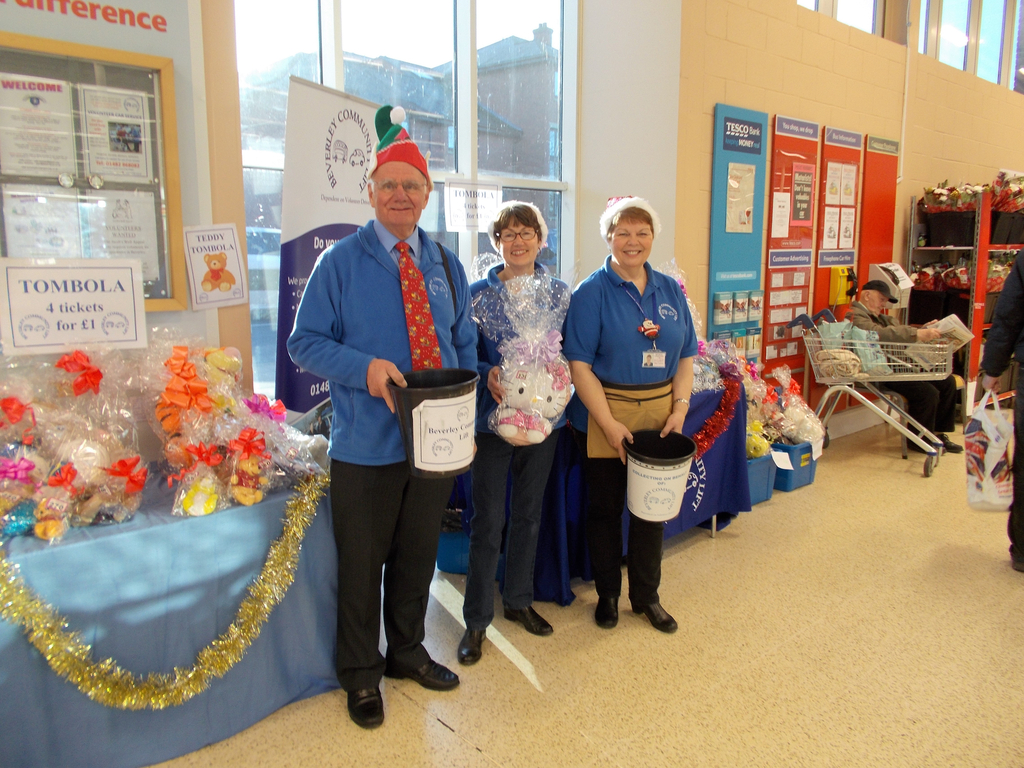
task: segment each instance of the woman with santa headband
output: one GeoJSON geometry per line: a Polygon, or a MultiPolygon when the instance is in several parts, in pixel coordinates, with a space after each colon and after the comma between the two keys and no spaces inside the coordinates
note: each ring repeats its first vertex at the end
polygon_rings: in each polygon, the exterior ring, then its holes
{"type": "MultiPolygon", "coordinates": [[[[645,199],[630,197],[611,199],[600,221],[600,234],[611,250],[603,265],[580,284],[573,295],[566,321],[565,357],[569,360],[576,392],[566,412],[583,457],[588,489],[587,537],[598,600],[594,617],[599,627],[612,629],[618,622],[618,601],[621,589],[622,521],[627,479],[625,442],[632,442],[634,429],[659,427],[662,435],[682,431],[693,384],[693,360],[699,348],[686,300],[677,281],[652,269],[647,262],[660,227],[658,215],[645,199]]],[[[678,624],[659,602],[663,523],[646,521],[630,514],[627,561],[629,597],[633,612],[645,615],[657,630],[674,633],[678,624]]]]}

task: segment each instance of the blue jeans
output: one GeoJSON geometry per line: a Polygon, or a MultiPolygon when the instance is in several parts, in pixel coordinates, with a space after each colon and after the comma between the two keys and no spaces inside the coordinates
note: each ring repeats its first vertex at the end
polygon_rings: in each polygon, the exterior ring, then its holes
{"type": "Polygon", "coordinates": [[[534,568],[543,497],[557,445],[560,430],[556,429],[541,444],[519,447],[513,446],[494,434],[482,432],[476,434],[477,453],[472,464],[472,486],[473,516],[471,520],[470,549],[463,617],[469,630],[486,630],[494,615],[493,585],[496,575],[505,521],[506,490],[510,463],[512,472],[511,511],[508,527],[503,604],[511,609],[518,610],[532,605],[534,592],[534,568]]]}

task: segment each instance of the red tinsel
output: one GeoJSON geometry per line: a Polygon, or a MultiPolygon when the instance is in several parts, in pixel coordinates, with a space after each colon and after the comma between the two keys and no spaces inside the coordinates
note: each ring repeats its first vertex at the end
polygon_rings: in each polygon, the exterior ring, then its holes
{"type": "Polygon", "coordinates": [[[712,447],[719,436],[726,431],[735,414],[735,406],[739,399],[741,391],[741,382],[731,379],[724,379],[725,390],[717,410],[706,421],[704,425],[692,438],[697,446],[697,457],[701,456],[712,447]]]}

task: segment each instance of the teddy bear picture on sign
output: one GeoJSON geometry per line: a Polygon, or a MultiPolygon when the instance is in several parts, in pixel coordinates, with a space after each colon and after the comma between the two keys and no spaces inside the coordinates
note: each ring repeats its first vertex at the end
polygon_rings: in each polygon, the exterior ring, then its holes
{"type": "Polygon", "coordinates": [[[239,244],[236,227],[232,224],[198,227],[185,227],[185,233],[187,264],[192,292],[193,310],[199,310],[248,302],[247,277],[242,262],[242,252],[239,244]]]}

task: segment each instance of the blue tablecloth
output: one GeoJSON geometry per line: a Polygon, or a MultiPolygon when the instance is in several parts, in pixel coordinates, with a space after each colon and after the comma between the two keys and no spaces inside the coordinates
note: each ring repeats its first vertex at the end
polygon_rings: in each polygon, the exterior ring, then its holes
{"type": "MultiPolygon", "coordinates": [[[[589,556],[585,540],[586,490],[581,457],[570,430],[567,426],[560,435],[552,470],[545,492],[535,568],[535,599],[569,605],[575,597],[570,586],[571,578],[591,579],[589,556]]],[[[732,421],[707,452],[692,463],[688,486],[679,516],[665,524],[665,539],[698,525],[710,528],[712,518],[717,515],[717,529],[725,527],[737,513],[751,509],[746,456],[746,399],[741,393],[732,421]]],[[[716,411],[725,392],[720,390],[693,394],[683,430],[686,435],[694,435],[716,411]]],[[[471,472],[460,477],[456,492],[459,496],[458,503],[464,507],[463,522],[467,531],[472,512],[471,472]]],[[[624,514],[624,528],[629,515],[624,514]]]]}
{"type": "MultiPolygon", "coordinates": [[[[206,691],[181,706],[157,711],[121,711],[93,702],[71,684],[57,677],[19,628],[0,620],[0,764],[5,768],[74,766],[133,767],[163,761],[195,750],[243,730],[288,703],[336,688],[335,659],[337,570],[328,499],[324,498],[306,535],[294,583],[242,660],[206,691]]],[[[204,518],[181,518],[170,515],[171,495],[154,482],[147,490],[143,509],[132,521],[116,527],[75,529],[54,546],[28,537],[9,542],[7,556],[19,565],[22,578],[43,599],[54,606],[93,648],[93,660],[112,658],[138,676],[193,665],[197,652],[228,628],[249,584],[262,568],[270,543],[281,534],[287,491],[274,493],[258,506],[232,508],[204,518]]]]}

